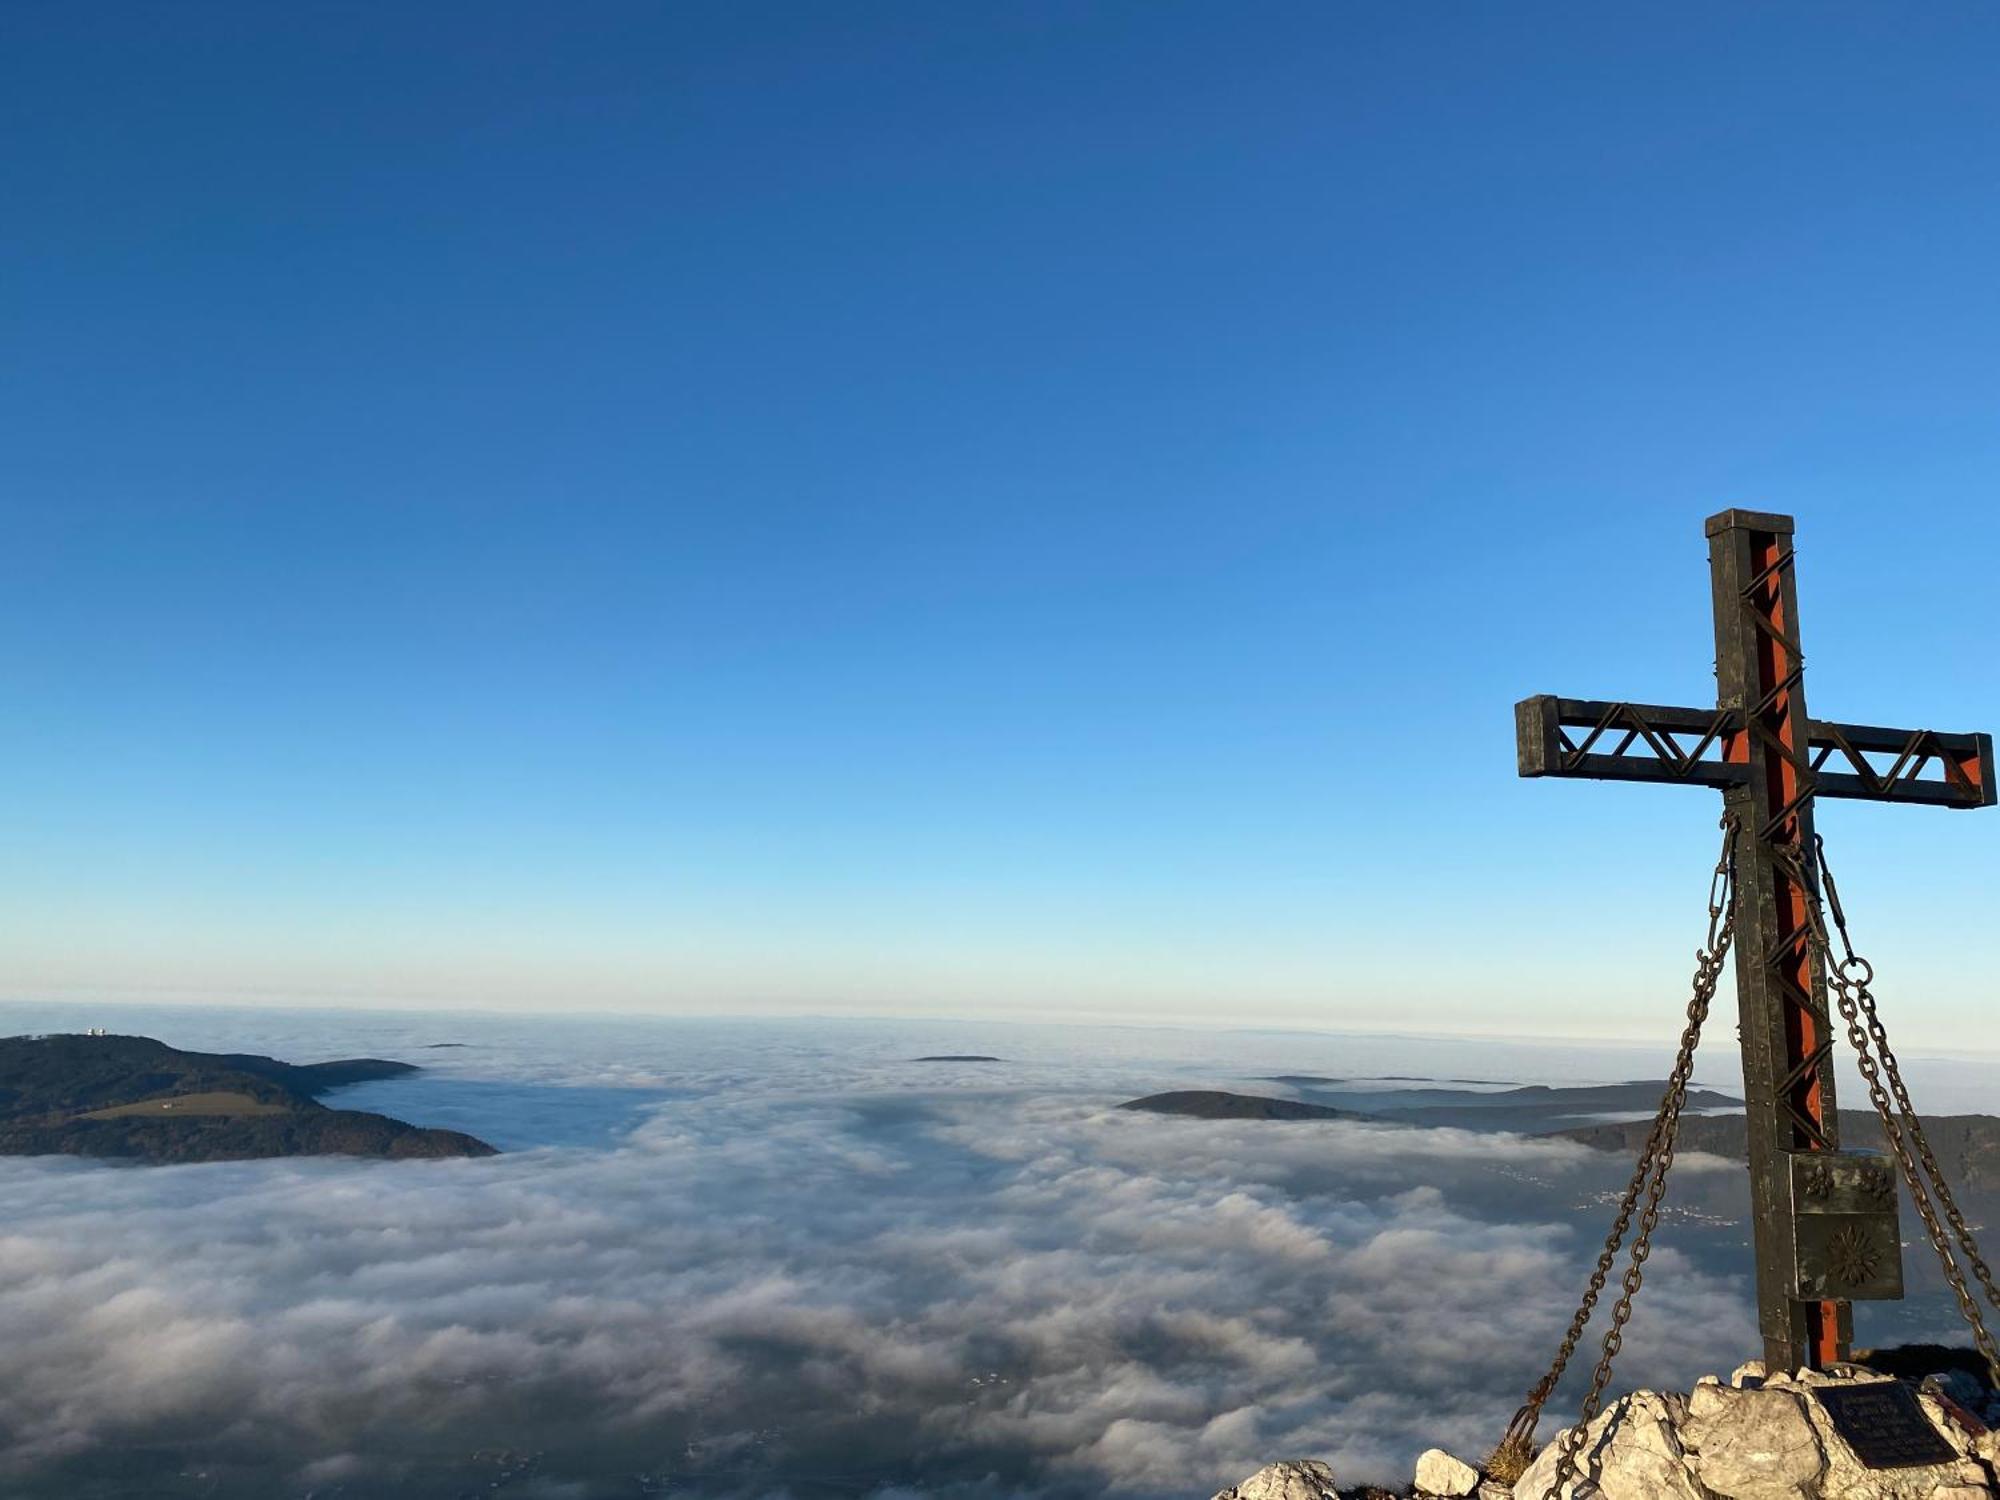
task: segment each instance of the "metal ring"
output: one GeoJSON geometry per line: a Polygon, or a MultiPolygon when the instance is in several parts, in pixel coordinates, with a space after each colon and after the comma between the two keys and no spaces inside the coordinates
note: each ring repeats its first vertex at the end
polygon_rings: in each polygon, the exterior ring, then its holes
{"type": "Polygon", "coordinates": [[[1859,955],[1852,955],[1838,962],[1836,973],[1846,982],[1864,988],[1871,984],[1874,976],[1872,966],[1867,959],[1859,955]]]}

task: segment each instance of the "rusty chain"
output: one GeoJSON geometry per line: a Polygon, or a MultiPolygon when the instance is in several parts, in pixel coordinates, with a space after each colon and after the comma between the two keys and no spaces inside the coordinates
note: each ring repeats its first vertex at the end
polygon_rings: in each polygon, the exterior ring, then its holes
{"type": "Polygon", "coordinates": [[[1487,1464],[1488,1472],[1512,1479],[1533,1457],[1533,1437],[1543,1406],[1558,1384],[1594,1312],[1636,1210],[1640,1219],[1587,1396],[1577,1423],[1565,1432],[1549,1496],[1556,1496],[1574,1476],[1588,1425],[1599,1409],[1643,1275],[1677,1145],[1680,1118],[1692,1074],[1694,1055],[1734,937],[1736,847],[1740,826],[1733,814],[1723,817],[1723,846],[1711,879],[1707,940],[1697,954],[1687,1018],[1672,1072],[1634,1172],[1620,1200],[1618,1212],[1552,1366],[1532,1390],[1487,1464]]]}
{"type": "MultiPolygon", "coordinates": [[[[1872,994],[1873,968],[1853,947],[1836,882],[1825,858],[1823,838],[1814,837],[1814,856],[1841,945],[1842,957],[1834,954],[1819,899],[1808,902],[1808,919],[1816,948],[1882,1128],[1948,1282],[1996,1385],[2000,1389],[2000,1351],[1989,1333],[1949,1240],[1955,1237],[1960,1254],[1993,1306],[2000,1310],[2000,1291],[1929,1145],[1927,1135],[1913,1105],[1872,994]],[[1951,1228],[1950,1239],[1939,1219],[1939,1209],[1951,1228]]],[[[1799,879],[1800,889],[1814,890],[1812,883],[1799,879]]]]}
{"type": "MultiPolygon", "coordinates": [[[[1609,1235],[1552,1366],[1530,1393],[1486,1467],[1489,1473],[1512,1481],[1534,1457],[1533,1437],[1543,1406],[1556,1388],[1596,1307],[1636,1209],[1641,1219],[1591,1384],[1576,1423],[1563,1432],[1553,1476],[1541,1500],[1553,1500],[1575,1479],[1589,1423],[1597,1415],[1639,1286],[1672,1163],[1695,1050],[1734,935],[1736,820],[1724,816],[1724,848],[1710,886],[1708,945],[1699,952],[1686,1025],[1668,1086],[1609,1235]]],[[[1812,857],[1819,879],[1812,879],[1798,850],[1771,851],[1798,888],[1807,892],[1808,937],[1843,1021],[1878,1118],[1944,1274],[1996,1386],[2000,1388],[2000,1353],[1966,1281],[1968,1267],[1988,1302],[2000,1311],[2000,1289],[1936,1159],[1909,1093],[1872,993],[1873,966],[1855,950],[1822,838],[1814,836],[1812,857]],[[1835,954],[1825,915],[1830,911],[1842,952],[1835,954]]]]}

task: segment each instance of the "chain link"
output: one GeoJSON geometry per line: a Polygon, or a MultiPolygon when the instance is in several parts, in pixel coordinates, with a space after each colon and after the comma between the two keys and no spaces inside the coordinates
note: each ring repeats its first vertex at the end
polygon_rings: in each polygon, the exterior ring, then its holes
{"type": "Polygon", "coordinates": [[[1578,1422],[1564,1433],[1555,1473],[1546,1496],[1555,1496],[1575,1475],[1587,1427],[1600,1408],[1643,1275],[1677,1145],[1680,1118],[1692,1074],[1694,1057],[1734,936],[1736,849],[1740,826],[1733,814],[1724,816],[1722,850],[1711,880],[1707,942],[1698,952],[1687,1016],[1672,1072],[1634,1172],[1620,1200],[1618,1212],[1551,1368],[1531,1391],[1486,1467],[1490,1473],[1525,1469],[1533,1454],[1533,1437],[1543,1406],[1558,1384],[1592,1316],[1637,1210],[1639,1223],[1587,1395],[1578,1422]]]}

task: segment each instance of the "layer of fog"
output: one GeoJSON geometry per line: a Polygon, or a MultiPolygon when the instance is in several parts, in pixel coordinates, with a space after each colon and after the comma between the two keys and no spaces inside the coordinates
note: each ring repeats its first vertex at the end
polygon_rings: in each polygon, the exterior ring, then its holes
{"type": "MultiPolygon", "coordinates": [[[[43,1159],[0,1162],[10,1212],[0,1236],[0,1476],[11,1494],[110,1495],[143,1474],[161,1494],[432,1494],[509,1462],[481,1449],[545,1454],[508,1494],[631,1495],[643,1473],[694,1493],[1199,1496],[1287,1453],[1326,1456],[1348,1480],[1405,1478],[1414,1452],[1435,1442],[1473,1452],[1490,1442],[1551,1351],[1599,1241],[1617,1163],[1563,1142],[1343,1123],[1206,1122],[1136,1115],[1110,1107],[1135,1091],[1339,1066],[1342,1044],[1006,1032],[996,1065],[907,1063],[938,1040],[922,1028],[493,1027],[461,1020],[434,1038],[475,1044],[430,1051],[407,1022],[275,1021],[211,1016],[177,1027],[150,1027],[184,1044],[249,1046],[299,1056],[375,1050],[435,1065],[433,1078],[354,1089],[339,1101],[477,1130],[518,1149],[491,1161],[391,1164],[303,1161],[139,1170],[43,1159]]],[[[1751,1347],[1737,1167],[1688,1157],[1622,1360],[1620,1382],[1685,1382],[1751,1347]]]]}

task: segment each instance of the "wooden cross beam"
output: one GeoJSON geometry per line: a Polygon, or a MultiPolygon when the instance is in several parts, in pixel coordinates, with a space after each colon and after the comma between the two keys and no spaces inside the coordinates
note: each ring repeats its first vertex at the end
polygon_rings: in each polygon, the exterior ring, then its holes
{"type": "MultiPolygon", "coordinates": [[[[1826,978],[1809,934],[1808,903],[1818,899],[1812,820],[1815,798],[1835,797],[1971,808],[1995,804],[1993,737],[1811,720],[1806,713],[1790,516],[1729,509],[1708,519],[1718,690],[1715,707],[1696,709],[1539,696],[1516,705],[1519,774],[1699,784],[1720,789],[1741,827],[1736,894],[1736,958],[1760,1329],[1769,1368],[1823,1367],[1848,1357],[1852,1297],[1900,1296],[1900,1264],[1853,1275],[1853,1256],[1826,1252],[1835,1217],[1818,1210],[1866,1206],[1841,1200],[1849,1158],[1809,1159],[1839,1149],[1826,978]]],[[[1853,1179],[1879,1210],[1880,1181],[1863,1162],[1853,1179]]],[[[1888,1256],[1898,1252],[1893,1230],[1884,1232],[1888,1256]]]]}

